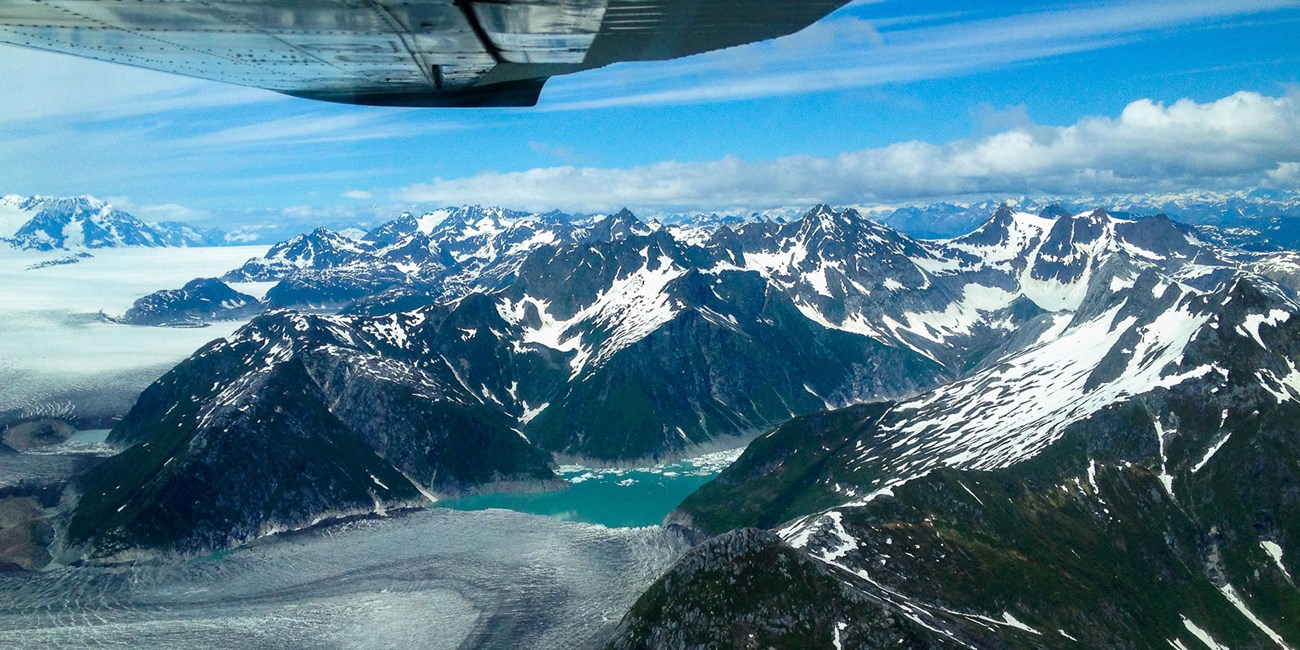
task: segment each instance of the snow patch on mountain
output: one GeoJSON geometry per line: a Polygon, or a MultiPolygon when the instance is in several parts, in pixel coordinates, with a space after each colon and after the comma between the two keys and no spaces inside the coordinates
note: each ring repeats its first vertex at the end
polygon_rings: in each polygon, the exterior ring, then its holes
{"type": "Polygon", "coordinates": [[[504,297],[498,304],[498,313],[511,324],[526,324],[532,315],[534,322],[523,329],[522,342],[541,345],[556,350],[577,353],[571,363],[572,375],[575,379],[590,365],[599,366],[619,351],[633,344],[656,330],[679,313],[665,289],[670,282],[682,276],[685,272],[667,254],[651,259],[649,247],[640,252],[644,264],[636,270],[616,279],[606,288],[600,290],[593,300],[570,318],[561,320],[552,315],[549,302],[528,296],[516,301],[504,297]]]}
{"type": "Polygon", "coordinates": [[[1028,458],[1055,440],[1065,426],[1125,397],[1149,391],[1152,386],[1171,385],[1215,370],[1205,366],[1177,373],[1182,350],[1208,320],[1208,315],[1192,311],[1188,300],[1180,308],[1162,314],[1149,324],[1139,324],[1131,317],[1121,317],[1119,306],[1090,321],[1069,327],[1065,332],[999,362],[988,370],[938,389],[918,399],[900,404],[894,411],[897,420],[885,429],[898,434],[890,464],[914,475],[939,465],[971,469],[996,469],[1028,458]],[[1137,338],[1125,369],[1118,379],[1090,388],[1088,378],[1120,341],[1135,334],[1137,338]]]}

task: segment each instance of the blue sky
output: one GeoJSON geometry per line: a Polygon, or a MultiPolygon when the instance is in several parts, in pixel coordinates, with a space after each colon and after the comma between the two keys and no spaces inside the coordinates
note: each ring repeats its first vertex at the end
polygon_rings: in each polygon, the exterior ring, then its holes
{"type": "Polygon", "coordinates": [[[792,37],[669,62],[626,64],[551,80],[535,109],[386,109],[330,105],[265,92],[15,48],[0,48],[0,193],[95,194],[146,217],[218,222],[375,220],[408,209],[469,202],[529,209],[608,210],[627,205],[641,212],[767,209],[813,203],[903,202],[963,194],[1158,192],[1300,186],[1300,0],[940,3],[887,0],[855,3],[792,37]]]}

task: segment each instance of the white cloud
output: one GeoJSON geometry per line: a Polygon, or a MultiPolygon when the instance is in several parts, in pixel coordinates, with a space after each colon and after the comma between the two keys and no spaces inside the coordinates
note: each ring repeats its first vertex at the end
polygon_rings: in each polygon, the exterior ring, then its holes
{"type": "Polygon", "coordinates": [[[1167,106],[1144,98],[1131,103],[1116,117],[1087,117],[1070,126],[1025,125],[984,137],[945,143],[906,142],[827,157],[797,156],[765,161],[745,161],[732,157],[703,162],[666,162],[626,168],[560,166],[505,173],[495,172],[412,185],[397,193],[399,200],[444,204],[472,202],[508,205],[528,209],[610,210],[625,206],[649,210],[706,209],[757,209],[817,202],[850,203],[878,200],[901,200],[975,193],[1038,192],[1051,194],[1156,191],[1186,189],[1234,189],[1286,183],[1300,171],[1300,92],[1274,97],[1242,92],[1209,103],[1181,100],[1167,106]]]}
{"type": "Polygon", "coordinates": [[[208,219],[213,215],[205,211],[174,203],[141,205],[131,211],[138,217],[151,221],[169,221],[190,222],[208,219]]]}
{"type": "Polygon", "coordinates": [[[35,121],[47,123],[52,119],[95,121],[137,115],[148,115],[177,110],[207,109],[290,100],[282,95],[267,91],[205,81],[117,64],[0,44],[0,78],[5,80],[4,102],[0,102],[0,123],[35,121]]]}
{"type": "Polygon", "coordinates": [[[361,200],[367,200],[373,198],[373,193],[365,190],[349,190],[342,195],[346,198],[361,200]]]}
{"type": "Polygon", "coordinates": [[[227,232],[224,238],[228,243],[251,243],[266,239],[265,233],[269,232],[273,233],[279,229],[279,226],[268,224],[249,224],[239,226],[227,232]]]}
{"type": "Polygon", "coordinates": [[[1026,128],[1033,125],[1025,103],[999,109],[987,103],[983,103],[971,108],[972,117],[982,133],[994,133],[1006,130],[1026,128]]]}
{"type": "Polygon", "coordinates": [[[400,119],[412,113],[398,109],[375,107],[351,107],[339,113],[337,107],[330,107],[328,112],[315,112],[278,118],[230,127],[195,137],[181,144],[201,146],[226,147],[256,145],[279,148],[287,144],[327,142],[350,142],[406,138],[467,128],[466,123],[449,121],[423,122],[400,119]]]}
{"type": "Polygon", "coordinates": [[[146,204],[138,204],[129,197],[125,196],[109,196],[101,198],[111,205],[146,221],[165,222],[169,221],[182,222],[193,222],[211,218],[211,213],[176,203],[146,204]]]}
{"type": "Polygon", "coordinates": [[[575,151],[569,147],[553,145],[544,142],[536,141],[530,141],[528,144],[530,150],[540,155],[555,158],[563,162],[569,163],[576,162],[579,158],[575,151]]]}
{"type": "Polygon", "coordinates": [[[1277,168],[1268,172],[1266,185],[1270,187],[1282,189],[1293,189],[1300,188],[1300,162],[1285,162],[1279,164],[1277,168]]]}

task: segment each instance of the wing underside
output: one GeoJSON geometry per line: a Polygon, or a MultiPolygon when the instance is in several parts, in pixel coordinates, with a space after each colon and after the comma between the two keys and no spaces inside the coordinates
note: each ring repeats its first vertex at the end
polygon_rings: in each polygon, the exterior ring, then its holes
{"type": "Polygon", "coordinates": [[[526,106],[534,104],[546,78],[623,61],[668,59],[793,33],[845,3],[841,0],[507,0],[0,0],[0,42],[271,90],[302,97],[350,103],[416,106],[526,106]]]}

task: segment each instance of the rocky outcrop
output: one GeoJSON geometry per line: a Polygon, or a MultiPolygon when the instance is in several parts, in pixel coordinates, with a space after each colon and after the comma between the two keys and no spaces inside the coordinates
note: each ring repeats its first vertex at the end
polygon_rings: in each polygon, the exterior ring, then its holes
{"type": "Polygon", "coordinates": [[[220,280],[213,278],[203,278],[190,281],[179,290],[163,290],[138,299],[122,318],[123,322],[135,325],[164,326],[195,326],[218,320],[240,320],[250,318],[264,310],[264,306],[254,297],[236,291],[220,280]]]}
{"type": "Polygon", "coordinates": [[[28,570],[38,570],[48,565],[51,560],[50,547],[55,538],[55,530],[47,512],[35,497],[0,497],[0,571],[15,569],[28,570]]]}
{"type": "Polygon", "coordinates": [[[23,452],[59,444],[65,441],[75,433],[75,429],[65,422],[48,418],[43,418],[16,423],[5,429],[0,439],[4,446],[14,451],[23,452]]]}

